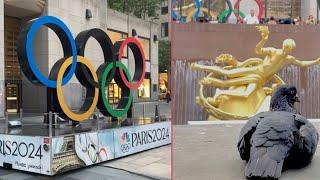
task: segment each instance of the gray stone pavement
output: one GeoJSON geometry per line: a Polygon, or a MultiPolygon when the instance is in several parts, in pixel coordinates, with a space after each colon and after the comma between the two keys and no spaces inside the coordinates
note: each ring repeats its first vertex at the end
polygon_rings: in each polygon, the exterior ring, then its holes
{"type": "MultiPolygon", "coordinates": [[[[243,124],[218,124],[216,125],[192,125],[174,126],[173,143],[173,179],[178,180],[192,180],[196,179],[203,180],[238,180],[245,179],[244,175],[245,161],[242,161],[237,150],[236,144],[237,142],[239,133],[243,124]]],[[[318,149],[311,164],[303,169],[285,171],[279,180],[318,180],[320,177],[320,149],[318,144],[318,149]]],[[[320,123],[313,123],[320,132],[320,123]]]]}
{"type": "Polygon", "coordinates": [[[167,145],[140,153],[135,154],[127,157],[122,158],[112,161],[101,164],[102,166],[109,167],[117,168],[129,171],[138,174],[145,175],[149,177],[152,177],[156,179],[170,179],[171,175],[171,146],[167,145]]]}
{"type": "Polygon", "coordinates": [[[151,180],[155,178],[139,175],[122,170],[100,166],[101,165],[96,165],[86,168],[80,169],[70,172],[59,175],[54,176],[52,177],[29,173],[13,170],[7,170],[0,168],[0,179],[3,180],[58,180],[112,180],[151,180]]]}
{"type": "Polygon", "coordinates": [[[108,179],[117,180],[163,180],[170,179],[171,175],[171,147],[172,146],[169,145],[149,150],[111,161],[88,167],[79,169],[51,177],[47,176],[15,170],[8,170],[0,167],[0,180],[57,180],[110,180],[108,179]]]}

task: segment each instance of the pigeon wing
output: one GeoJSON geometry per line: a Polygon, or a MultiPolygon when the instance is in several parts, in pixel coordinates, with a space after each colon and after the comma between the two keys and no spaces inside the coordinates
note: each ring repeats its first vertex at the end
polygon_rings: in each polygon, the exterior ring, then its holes
{"type": "Polygon", "coordinates": [[[238,144],[237,143],[238,150],[242,159],[248,161],[250,157],[250,151],[251,145],[250,140],[252,135],[256,129],[257,126],[260,121],[260,120],[264,118],[264,114],[262,113],[259,114],[250,118],[241,130],[239,137],[238,144]]]}
{"type": "Polygon", "coordinates": [[[259,179],[263,178],[272,179],[278,179],[281,175],[282,170],[285,158],[289,155],[289,153],[294,141],[294,137],[292,133],[291,127],[293,123],[292,113],[268,112],[264,118],[264,120],[259,123],[255,131],[252,135],[251,139],[251,143],[250,158],[246,167],[245,172],[246,177],[259,179]]]}
{"type": "Polygon", "coordinates": [[[306,164],[310,162],[316,150],[319,138],[319,134],[318,134],[317,130],[312,123],[311,123],[304,117],[300,115],[295,115],[295,124],[298,128],[298,132],[296,134],[293,152],[291,156],[300,157],[302,158],[296,158],[295,160],[297,164],[305,165],[306,164]]]}

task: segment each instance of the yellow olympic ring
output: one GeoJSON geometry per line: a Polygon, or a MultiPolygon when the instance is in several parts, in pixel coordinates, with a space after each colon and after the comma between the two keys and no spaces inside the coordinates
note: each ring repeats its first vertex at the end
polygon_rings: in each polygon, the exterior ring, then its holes
{"type": "MultiPolygon", "coordinates": [[[[192,17],[193,17],[197,10],[196,8],[194,9],[193,9],[189,12],[188,13],[187,17],[186,18],[186,22],[188,22],[192,21],[192,17]]],[[[214,17],[213,16],[215,15],[211,12],[209,13],[209,10],[207,8],[203,8],[202,6],[201,10],[201,12],[210,14],[210,16],[214,17]]]]}
{"type": "MultiPolygon", "coordinates": [[[[66,70],[72,63],[72,56],[71,56],[63,63],[58,73],[57,82],[57,95],[61,108],[66,115],[70,118],[76,121],[80,121],[87,120],[94,111],[98,101],[99,92],[99,88],[95,88],[93,100],[91,105],[89,109],[85,112],[81,114],[78,114],[71,111],[64,100],[64,98],[62,90],[62,82],[63,76],[66,70]]],[[[90,71],[93,77],[94,81],[98,82],[98,78],[93,66],[87,58],[81,56],[77,56],[77,62],[80,63],[84,64],[90,71]]]]}

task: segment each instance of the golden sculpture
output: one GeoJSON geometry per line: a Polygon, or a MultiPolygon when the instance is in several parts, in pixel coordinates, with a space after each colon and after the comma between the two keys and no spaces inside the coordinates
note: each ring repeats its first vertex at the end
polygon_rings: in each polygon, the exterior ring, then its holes
{"type": "Polygon", "coordinates": [[[196,97],[196,102],[205,109],[205,111],[209,113],[209,120],[218,120],[247,119],[261,110],[263,104],[269,106],[267,103],[267,97],[272,94],[273,90],[285,82],[280,77],[276,75],[281,69],[288,65],[292,64],[303,67],[315,65],[320,63],[320,58],[310,61],[302,61],[297,59],[289,54],[296,46],[294,39],[286,39],[283,43],[282,49],[278,49],[271,47],[263,48],[269,37],[269,31],[267,26],[257,26],[262,38],[255,48],[255,53],[264,57],[264,60],[257,58],[251,58],[241,62],[237,61],[231,54],[222,54],[216,58],[215,62],[220,66],[209,66],[192,63],[190,67],[194,70],[201,70],[209,73],[207,76],[200,80],[200,92],[198,97],[196,97]],[[203,93],[204,87],[217,87],[215,96],[206,98],[203,93]],[[222,66],[221,63],[226,64],[226,66],[222,66]],[[266,86],[271,83],[271,87],[266,86]]]}

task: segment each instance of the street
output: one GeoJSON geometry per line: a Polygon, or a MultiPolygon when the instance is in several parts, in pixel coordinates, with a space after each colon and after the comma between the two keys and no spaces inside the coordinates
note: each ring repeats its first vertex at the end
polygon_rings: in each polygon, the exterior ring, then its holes
{"type": "MultiPolygon", "coordinates": [[[[173,126],[174,133],[173,146],[173,178],[176,180],[191,180],[195,179],[208,180],[230,180],[245,179],[244,175],[245,161],[242,161],[239,155],[236,144],[237,142],[239,133],[244,123],[224,124],[223,123],[210,125],[191,125],[173,126]]],[[[310,165],[300,170],[291,170],[283,172],[280,180],[314,180],[319,179],[320,175],[319,166],[320,168],[320,150],[318,144],[318,149],[310,165]]],[[[313,123],[317,128],[319,132],[320,129],[320,122],[313,123]]]]}

